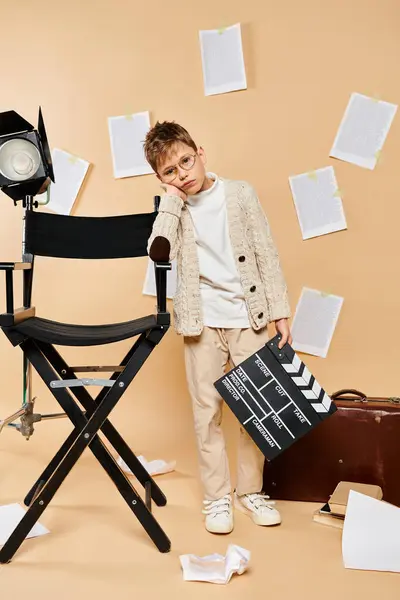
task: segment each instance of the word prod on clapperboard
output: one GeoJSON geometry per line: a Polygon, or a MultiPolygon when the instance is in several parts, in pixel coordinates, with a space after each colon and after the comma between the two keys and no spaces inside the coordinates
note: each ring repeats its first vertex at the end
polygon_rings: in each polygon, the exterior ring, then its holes
{"type": "Polygon", "coordinates": [[[281,453],[337,410],[335,404],[321,387],[290,345],[286,343],[281,350],[278,346],[281,338],[278,334],[257,352],[227,373],[214,384],[219,393],[268,460],[271,460],[281,453]]]}

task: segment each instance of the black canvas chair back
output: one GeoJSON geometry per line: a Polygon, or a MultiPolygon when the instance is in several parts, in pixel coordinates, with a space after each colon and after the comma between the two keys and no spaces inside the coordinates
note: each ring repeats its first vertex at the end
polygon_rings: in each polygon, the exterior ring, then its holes
{"type": "Polygon", "coordinates": [[[26,215],[26,246],[27,252],[36,255],[62,258],[81,259],[111,259],[147,256],[147,244],[157,212],[105,217],[75,217],[32,211],[28,211],[26,215]]]}
{"type": "MultiPolygon", "coordinates": [[[[5,563],[10,561],[59,488],[86,448],[90,449],[113,481],[124,500],[142,524],[161,553],[169,551],[170,542],[150,510],[152,499],[159,506],[166,505],[166,498],[129,447],[108,419],[110,414],[148,357],[164,336],[170,325],[170,316],[166,306],[166,290],[167,272],[172,266],[168,263],[155,263],[157,306],[155,313],[120,323],[91,325],[62,323],[36,316],[36,309],[31,302],[35,255],[65,259],[104,259],[109,260],[147,256],[147,245],[157,212],[109,217],[75,217],[43,213],[28,209],[25,214],[23,262],[17,263],[0,262],[0,270],[5,270],[7,303],[6,313],[0,315],[1,328],[12,344],[21,347],[25,363],[35,369],[61,407],[63,416],[67,416],[73,424],[73,430],[34,484],[24,500],[29,509],[0,551],[0,562],[5,563]],[[85,365],[81,366],[69,366],[54,346],[97,346],[112,343],[135,337],[129,352],[114,366],[85,365]],[[144,500],[137,492],[99,437],[100,430],[145,489],[144,500]],[[23,306],[14,309],[13,273],[16,269],[23,272],[23,306]],[[87,390],[87,386],[100,386],[101,390],[95,399],[87,390]],[[95,378],[79,377],[80,373],[96,373],[95,378]],[[110,377],[104,379],[99,373],[110,372],[110,377]]],[[[25,420],[35,421],[30,404],[23,406],[25,420]]]]}

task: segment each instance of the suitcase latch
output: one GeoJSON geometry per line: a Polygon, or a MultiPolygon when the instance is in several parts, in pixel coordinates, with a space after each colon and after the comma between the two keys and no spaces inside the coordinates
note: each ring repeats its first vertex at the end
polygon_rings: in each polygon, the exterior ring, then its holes
{"type": "Polygon", "coordinates": [[[400,397],[390,397],[389,400],[389,402],[396,404],[400,404],[400,397]]]}

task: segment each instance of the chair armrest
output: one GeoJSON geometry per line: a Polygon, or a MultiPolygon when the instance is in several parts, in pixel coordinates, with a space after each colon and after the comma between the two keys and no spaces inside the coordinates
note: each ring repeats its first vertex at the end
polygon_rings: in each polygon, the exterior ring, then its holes
{"type": "Polygon", "coordinates": [[[14,313],[14,299],[13,276],[13,271],[20,270],[24,271],[24,280],[26,276],[31,274],[26,272],[30,270],[32,274],[33,262],[0,262],[0,270],[4,270],[6,281],[6,313],[9,315],[14,313]]]}
{"type": "Polygon", "coordinates": [[[22,307],[15,310],[14,313],[5,313],[0,315],[0,326],[5,327],[12,326],[22,322],[35,316],[36,312],[35,307],[25,308],[22,307]]]}
{"type": "Polygon", "coordinates": [[[24,270],[31,269],[32,267],[32,263],[28,262],[0,262],[0,270],[10,271],[19,270],[24,270]]]}

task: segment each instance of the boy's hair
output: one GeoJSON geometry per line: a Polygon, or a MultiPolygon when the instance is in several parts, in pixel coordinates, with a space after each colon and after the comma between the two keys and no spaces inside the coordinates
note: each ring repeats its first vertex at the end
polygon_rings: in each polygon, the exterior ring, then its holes
{"type": "Polygon", "coordinates": [[[173,121],[172,122],[164,121],[163,123],[157,122],[155,126],[147,133],[144,144],[144,151],[146,159],[156,173],[160,159],[166,156],[172,147],[178,143],[182,143],[188,145],[197,153],[197,146],[185,128],[173,121]]]}

